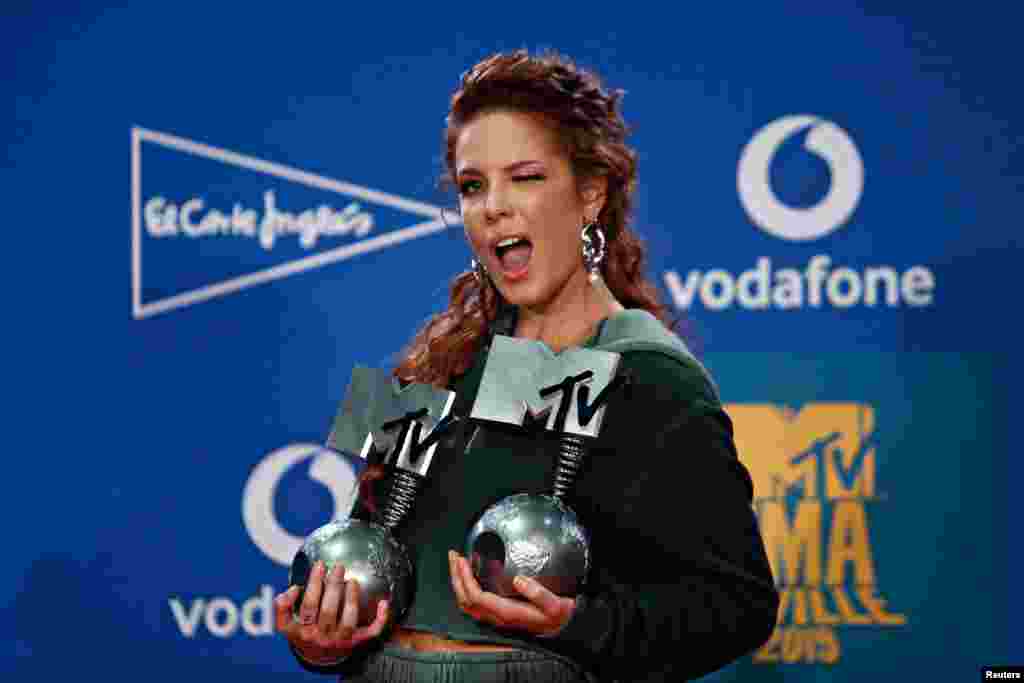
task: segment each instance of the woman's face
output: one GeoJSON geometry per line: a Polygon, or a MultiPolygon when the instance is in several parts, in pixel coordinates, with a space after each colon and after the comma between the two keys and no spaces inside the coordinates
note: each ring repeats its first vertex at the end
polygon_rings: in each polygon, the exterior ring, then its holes
{"type": "Polygon", "coordinates": [[[580,231],[585,222],[596,217],[603,201],[600,180],[587,188],[579,188],[568,159],[557,144],[554,134],[538,117],[518,112],[500,110],[479,114],[462,128],[455,145],[456,178],[465,230],[472,249],[505,299],[515,305],[544,309],[575,278],[585,280],[581,251],[580,231]]]}

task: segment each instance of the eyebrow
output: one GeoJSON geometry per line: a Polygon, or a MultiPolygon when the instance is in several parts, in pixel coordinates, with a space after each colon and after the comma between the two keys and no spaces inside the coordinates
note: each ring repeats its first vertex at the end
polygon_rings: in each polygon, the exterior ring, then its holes
{"type": "MultiPolygon", "coordinates": [[[[505,166],[503,170],[507,172],[512,172],[526,166],[535,164],[539,165],[543,165],[543,162],[536,160],[525,160],[505,166]]],[[[473,167],[466,167],[457,171],[458,175],[471,174],[482,175],[482,173],[477,169],[473,167]]]]}

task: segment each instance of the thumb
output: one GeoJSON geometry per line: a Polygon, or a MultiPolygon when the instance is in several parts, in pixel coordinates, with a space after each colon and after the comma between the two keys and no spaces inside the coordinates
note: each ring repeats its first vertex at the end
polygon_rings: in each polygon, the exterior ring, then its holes
{"type": "Polygon", "coordinates": [[[550,591],[535,579],[524,576],[517,576],[513,582],[514,587],[526,598],[546,615],[550,617],[557,618],[564,616],[566,608],[561,598],[550,591]]]}

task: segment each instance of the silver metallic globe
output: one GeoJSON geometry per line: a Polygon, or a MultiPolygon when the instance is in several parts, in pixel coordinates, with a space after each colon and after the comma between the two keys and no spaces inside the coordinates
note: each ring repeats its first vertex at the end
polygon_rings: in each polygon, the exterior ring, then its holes
{"type": "Polygon", "coordinates": [[[389,620],[395,621],[405,614],[411,600],[413,567],[404,546],[383,525],[356,519],[344,519],[331,522],[313,531],[306,539],[293,560],[289,575],[289,585],[299,585],[303,587],[293,610],[297,616],[312,567],[321,559],[329,570],[339,563],[344,567],[346,580],[357,580],[360,590],[358,625],[363,626],[373,623],[380,600],[389,600],[389,620]]]}
{"type": "Polygon", "coordinates": [[[554,495],[518,494],[504,499],[487,509],[471,529],[466,541],[465,554],[469,560],[475,576],[483,589],[509,598],[523,598],[511,583],[518,574],[534,578],[557,595],[568,597],[576,596],[583,587],[590,565],[590,538],[573,511],[554,495]]]}

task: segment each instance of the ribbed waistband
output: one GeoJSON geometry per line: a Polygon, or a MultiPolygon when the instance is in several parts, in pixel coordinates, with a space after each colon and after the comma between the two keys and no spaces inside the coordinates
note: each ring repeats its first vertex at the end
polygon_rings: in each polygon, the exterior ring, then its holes
{"type": "Polygon", "coordinates": [[[361,675],[346,679],[355,683],[584,683],[590,683],[594,680],[576,665],[558,656],[542,652],[518,649],[503,651],[465,652],[437,651],[420,651],[395,645],[387,645],[373,656],[366,669],[361,675]]]}

